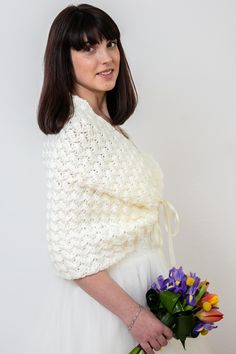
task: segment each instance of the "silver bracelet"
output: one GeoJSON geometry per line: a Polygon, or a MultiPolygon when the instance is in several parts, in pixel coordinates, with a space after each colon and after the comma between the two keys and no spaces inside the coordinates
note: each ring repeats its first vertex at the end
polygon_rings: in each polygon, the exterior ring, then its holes
{"type": "Polygon", "coordinates": [[[128,330],[131,330],[140,313],[143,308],[143,306],[139,304],[139,309],[133,318],[131,322],[128,326],[128,330]]]}

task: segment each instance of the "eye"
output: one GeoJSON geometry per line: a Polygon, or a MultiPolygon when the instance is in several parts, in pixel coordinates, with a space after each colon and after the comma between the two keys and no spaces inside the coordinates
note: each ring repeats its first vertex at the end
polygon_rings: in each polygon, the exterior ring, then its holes
{"type": "Polygon", "coordinates": [[[86,45],[82,50],[84,51],[82,52],[91,53],[96,49],[94,47],[90,45],[86,45]]]}
{"type": "Polygon", "coordinates": [[[107,46],[113,48],[115,48],[117,45],[117,40],[115,39],[116,40],[112,40],[108,42],[107,46]]]}

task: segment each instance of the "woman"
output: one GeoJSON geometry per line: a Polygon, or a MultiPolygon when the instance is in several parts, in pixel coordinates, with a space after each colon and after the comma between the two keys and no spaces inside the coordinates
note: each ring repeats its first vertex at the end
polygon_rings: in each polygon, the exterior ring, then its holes
{"type": "Polygon", "coordinates": [[[42,318],[42,326],[32,339],[31,354],[87,354],[93,352],[97,354],[127,354],[138,342],[147,354],[152,354],[164,347],[163,352],[175,354],[182,351],[180,344],[172,338],[172,332],[153,315],[146,306],[145,293],[159,274],[165,274],[167,270],[163,256],[159,212],[161,206],[178,220],[174,208],[162,198],[163,186],[163,174],[157,162],[150,156],[139,150],[120,126],[132,115],[137,103],[137,94],[121,43],[119,30],[113,20],[102,10],[86,4],[66,7],[55,19],[50,30],[45,56],[45,72],[38,112],[39,128],[47,135],[43,153],[48,178],[47,213],[47,236],[50,258],[58,277],[52,293],[47,295],[47,303],[42,318]]]}

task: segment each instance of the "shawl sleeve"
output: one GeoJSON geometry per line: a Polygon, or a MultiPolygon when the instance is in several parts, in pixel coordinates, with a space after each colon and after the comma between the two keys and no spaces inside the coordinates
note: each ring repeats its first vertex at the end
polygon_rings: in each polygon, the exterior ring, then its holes
{"type": "MultiPolygon", "coordinates": [[[[125,255],[133,250],[136,242],[143,233],[151,231],[156,220],[156,213],[137,202],[126,194],[122,197],[122,190],[115,189],[113,182],[108,183],[107,173],[104,162],[105,151],[108,149],[106,145],[100,149],[99,137],[94,131],[92,126],[80,120],[70,120],[59,134],[48,137],[43,150],[43,160],[47,170],[47,236],[49,255],[58,276],[69,280],[83,277],[105,269],[122,259],[125,255]],[[102,171],[96,164],[103,165],[102,171]]],[[[110,180],[116,176],[116,169],[113,165],[113,174],[110,180]]]]}

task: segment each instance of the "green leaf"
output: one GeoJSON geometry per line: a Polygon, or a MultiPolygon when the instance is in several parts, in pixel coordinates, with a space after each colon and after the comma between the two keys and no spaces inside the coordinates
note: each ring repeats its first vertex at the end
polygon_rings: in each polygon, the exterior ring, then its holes
{"type": "Polygon", "coordinates": [[[133,348],[133,350],[128,353],[130,354],[139,354],[143,352],[140,346],[135,346],[137,347],[133,348]]]}
{"type": "Polygon", "coordinates": [[[188,311],[180,313],[179,313],[175,315],[175,325],[174,329],[175,337],[180,340],[184,348],[185,348],[185,341],[187,337],[192,337],[192,331],[195,325],[195,319],[191,311],[187,312],[188,311]]]}
{"type": "Polygon", "coordinates": [[[174,317],[173,315],[168,312],[165,312],[167,313],[161,315],[159,318],[166,326],[171,327],[173,323],[175,318],[174,317]]]}
{"type": "Polygon", "coordinates": [[[196,301],[195,305],[197,305],[197,304],[203,296],[205,293],[207,289],[207,281],[204,281],[200,289],[198,294],[196,296],[196,301]]]}
{"type": "Polygon", "coordinates": [[[146,298],[147,304],[149,307],[151,311],[157,311],[159,309],[160,301],[159,294],[156,290],[152,289],[149,289],[146,294],[146,298]]]}
{"type": "Polygon", "coordinates": [[[180,296],[181,295],[168,291],[168,290],[159,294],[160,299],[161,303],[169,313],[173,314],[184,310],[182,305],[180,301],[179,302],[180,296]]]}
{"type": "Polygon", "coordinates": [[[182,344],[184,349],[186,349],[185,346],[185,342],[186,338],[182,339],[180,339],[180,340],[182,344]]]}

